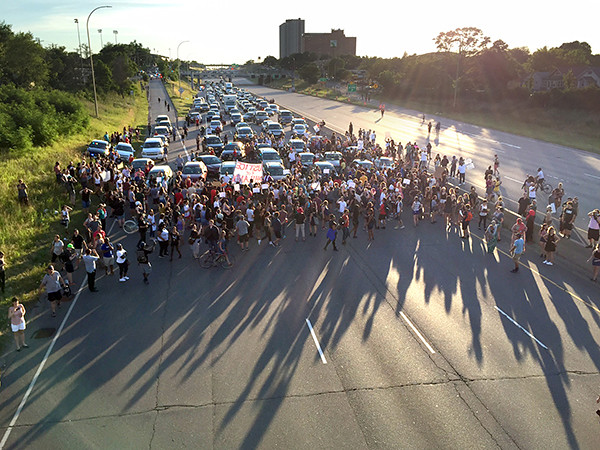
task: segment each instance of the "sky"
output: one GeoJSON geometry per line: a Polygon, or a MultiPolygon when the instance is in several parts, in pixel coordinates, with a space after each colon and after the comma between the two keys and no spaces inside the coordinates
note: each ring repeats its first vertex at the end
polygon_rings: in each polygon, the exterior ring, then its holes
{"type": "Polygon", "coordinates": [[[226,63],[243,63],[249,60],[259,61],[269,55],[279,57],[279,25],[287,19],[305,19],[305,32],[328,32],[333,28],[345,29],[345,35],[357,37],[357,54],[362,56],[401,57],[404,53],[419,54],[436,51],[433,39],[440,32],[468,26],[478,27],[493,41],[501,38],[511,47],[528,47],[532,52],[544,46],[553,47],[576,40],[589,42],[594,53],[600,53],[600,34],[597,29],[600,6],[599,0],[584,0],[571,4],[562,0],[505,0],[501,2],[458,0],[453,2],[438,0],[400,2],[396,0],[368,2],[353,0],[340,1],[304,0],[300,2],[275,1],[263,2],[233,0],[223,3],[218,1],[170,0],[108,0],[104,3],[90,0],[12,0],[4,2],[0,19],[12,26],[13,32],[30,31],[45,47],[54,44],[76,51],[78,44],[77,29],[73,19],[78,18],[82,42],[86,43],[86,19],[91,10],[100,5],[111,5],[112,9],[100,9],[91,16],[89,28],[92,50],[97,53],[102,43],[128,43],[135,40],[154,52],[176,59],[178,45],[180,58],[209,64],[226,63]]]}

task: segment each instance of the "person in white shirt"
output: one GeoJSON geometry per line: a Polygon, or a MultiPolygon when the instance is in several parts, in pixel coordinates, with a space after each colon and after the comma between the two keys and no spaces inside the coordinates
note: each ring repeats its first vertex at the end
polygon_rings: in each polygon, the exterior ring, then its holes
{"type": "Polygon", "coordinates": [[[347,206],[347,203],[343,197],[341,197],[337,202],[339,206],[339,210],[340,216],[341,217],[345,211],[347,206]]]}
{"type": "Polygon", "coordinates": [[[159,259],[168,255],[169,232],[166,226],[162,225],[160,229],[157,237],[159,245],[159,259]]]}

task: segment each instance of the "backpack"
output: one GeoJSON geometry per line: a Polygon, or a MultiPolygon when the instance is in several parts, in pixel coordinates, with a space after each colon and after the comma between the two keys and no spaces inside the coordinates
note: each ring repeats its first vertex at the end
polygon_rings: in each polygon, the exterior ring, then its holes
{"type": "Polygon", "coordinates": [[[471,212],[469,211],[468,210],[466,217],[466,221],[469,222],[472,220],[473,216],[471,212]]]}

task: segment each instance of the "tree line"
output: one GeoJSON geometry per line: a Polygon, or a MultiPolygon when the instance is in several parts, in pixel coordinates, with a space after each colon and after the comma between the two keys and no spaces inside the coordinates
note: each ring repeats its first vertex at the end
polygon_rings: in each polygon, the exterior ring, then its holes
{"type": "Polygon", "coordinates": [[[334,57],[309,53],[296,54],[280,59],[268,55],[263,61],[263,65],[292,71],[312,85],[322,77],[342,82],[355,81],[371,86],[376,85],[387,98],[427,100],[444,104],[467,105],[471,102],[523,101],[538,106],[550,106],[599,110],[600,106],[600,89],[593,87],[582,89],[575,89],[571,67],[592,66],[600,67],[600,55],[593,54],[589,43],[576,41],[550,48],[544,47],[532,52],[527,47],[511,48],[502,40],[491,41],[479,28],[467,27],[439,33],[433,40],[438,51],[420,55],[405,55],[394,58],[364,57],[350,55],[342,55],[334,57]],[[562,88],[546,92],[533,92],[526,78],[535,72],[551,72],[558,68],[567,70],[562,88]]]}
{"type": "MultiPolygon", "coordinates": [[[[89,118],[81,99],[92,99],[91,71],[87,46],[82,46],[81,51],[67,51],[65,47],[53,45],[45,47],[29,32],[14,32],[9,24],[0,22],[0,152],[29,149],[33,146],[44,146],[55,142],[58,137],[76,133],[87,126],[89,118]]],[[[135,78],[147,79],[146,69],[151,68],[170,77],[177,76],[169,62],[156,55],[152,55],[149,49],[134,41],[128,44],[108,44],[94,55],[94,67],[97,89],[100,94],[116,93],[124,96],[129,94],[135,78]]]]}

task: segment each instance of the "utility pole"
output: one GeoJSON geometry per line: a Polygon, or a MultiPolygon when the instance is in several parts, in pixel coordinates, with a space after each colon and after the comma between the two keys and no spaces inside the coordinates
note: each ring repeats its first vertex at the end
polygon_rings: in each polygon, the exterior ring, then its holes
{"type": "Polygon", "coordinates": [[[77,18],[73,19],[77,27],[78,43],[79,45],[78,50],[80,58],[81,64],[81,77],[82,83],[83,85],[84,76],[84,72],[82,48],[80,36],[79,22],[77,18]]]}
{"type": "Polygon", "coordinates": [[[91,46],[91,41],[89,31],[89,21],[92,14],[97,10],[103,8],[112,8],[112,6],[106,5],[97,7],[90,12],[87,18],[86,24],[86,28],[88,41],[88,47],[90,54],[90,62],[91,66],[93,87],[95,108],[95,116],[99,117],[98,110],[97,93],[95,81],[95,76],[93,62],[93,52],[91,46]]]}

